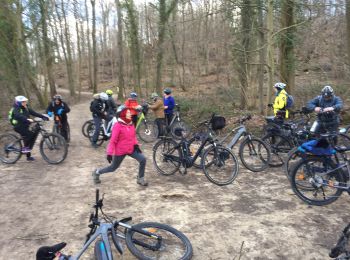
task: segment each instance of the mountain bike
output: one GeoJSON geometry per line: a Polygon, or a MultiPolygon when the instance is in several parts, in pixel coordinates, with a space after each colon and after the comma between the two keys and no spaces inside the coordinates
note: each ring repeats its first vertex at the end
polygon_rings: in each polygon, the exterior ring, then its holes
{"type": "MultiPolygon", "coordinates": [[[[32,128],[32,131],[38,134],[41,134],[42,138],[39,144],[40,153],[45,161],[51,164],[58,164],[64,161],[66,157],[68,152],[68,148],[67,144],[65,140],[62,136],[55,133],[48,133],[44,128],[42,119],[37,119],[37,117],[34,121],[35,123],[32,128]]],[[[7,133],[0,136],[0,159],[3,163],[10,164],[14,164],[19,160],[22,155],[22,149],[24,146],[23,139],[14,134],[10,133],[7,133]]]]}
{"type": "MultiPolygon", "coordinates": [[[[56,133],[64,137],[64,131],[62,127],[63,127],[62,122],[62,117],[59,115],[54,115],[54,123],[52,131],[54,133],[56,133]]],[[[70,127],[68,122],[67,120],[66,137],[66,142],[69,143],[70,141],[70,127]]]]}
{"type": "Polygon", "coordinates": [[[138,116],[138,119],[136,125],[136,132],[139,138],[146,143],[153,142],[158,138],[158,134],[159,134],[158,128],[154,121],[148,120],[146,116],[147,116],[148,110],[149,109],[147,104],[143,104],[140,112],[138,116]]]}
{"type": "Polygon", "coordinates": [[[350,162],[345,153],[350,150],[350,147],[339,146],[335,146],[334,149],[340,156],[344,163],[340,163],[336,156],[334,161],[331,156],[312,156],[298,162],[292,170],[290,178],[293,191],[300,199],[309,204],[319,206],[327,205],[337,200],[341,195],[343,191],[347,191],[350,195],[350,185],[349,181],[350,171],[350,162]]]}
{"type": "Polygon", "coordinates": [[[97,188],[96,193],[96,198],[94,207],[94,213],[90,214],[89,225],[90,231],[87,235],[87,237],[82,249],[76,255],[72,256],[65,255],[60,252],[66,245],[64,242],[50,247],[41,247],[37,252],[37,260],[42,260],[38,256],[49,252],[53,255],[58,256],[60,260],[77,260],[82,256],[91,244],[95,241],[94,248],[94,253],[95,259],[102,260],[113,260],[110,238],[119,253],[123,255],[124,250],[120,240],[125,240],[127,247],[132,254],[139,259],[145,260],[156,259],[179,259],[186,260],[191,259],[193,252],[192,246],[189,240],[184,234],[172,227],[167,225],[154,222],[145,222],[133,225],[127,224],[133,219],[130,217],[117,221],[113,216],[108,216],[102,211],[104,195],[100,200],[99,195],[99,191],[97,188]],[[99,211],[102,213],[103,221],[99,217],[99,211]]]}
{"type": "Polygon", "coordinates": [[[168,134],[169,134],[175,139],[180,140],[181,138],[181,137],[176,135],[175,132],[176,129],[181,129],[185,130],[183,132],[187,138],[189,136],[191,128],[181,119],[180,114],[180,106],[177,104],[175,104],[174,114],[170,122],[166,122],[166,125],[165,129],[167,133],[168,134]]]}
{"type": "MultiPolygon", "coordinates": [[[[195,134],[191,139],[187,140],[183,133],[185,130],[181,128],[177,128],[174,133],[181,139],[179,143],[169,137],[163,137],[153,146],[153,162],[158,172],[163,175],[171,175],[178,171],[183,175],[187,173],[187,168],[193,167],[198,157],[201,157],[200,167],[203,171],[208,180],[217,185],[221,186],[231,184],[238,175],[239,165],[238,160],[231,150],[219,144],[214,138],[211,132],[207,131],[204,136],[198,135],[195,134]],[[192,154],[190,148],[191,143],[196,140],[201,140],[201,144],[195,154],[192,154]]],[[[204,122],[208,124],[209,120],[204,122]]]]}
{"type": "Polygon", "coordinates": [[[331,258],[335,258],[337,260],[349,260],[350,258],[350,250],[348,249],[350,236],[350,222],[343,230],[341,235],[337,242],[337,243],[331,250],[329,254],[329,255],[331,258]]]}
{"type": "MultiPolygon", "coordinates": [[[[96,143],[97,146],[101,146],[105,140],[106,141],[110,139],[112,133],[112,129],[114,125],[117,121],[117,118],[114,116],[108,123],[106,127],[105,122],[105,120],[102,120],[100,125],[100,129],[98,137],[96,143]]],[[[92,140],[95,130],[95,124],[93,123],[89,125],[87,129],[89,139],[92,143],[93,140],[92,140]]]]}

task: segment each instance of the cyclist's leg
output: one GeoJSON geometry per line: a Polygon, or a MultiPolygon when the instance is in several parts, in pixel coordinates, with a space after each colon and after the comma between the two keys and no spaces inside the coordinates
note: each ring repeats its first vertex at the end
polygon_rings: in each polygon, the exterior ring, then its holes
{"type": "Polygon", "coordinates": [[[24,146],[22,149],[22,153],[26,153],[27,160],[33,160],[33,158],[31,156],[31,152],[30,152],[34,144],[36,137],[38,134],[38,132],[35,136],[33,132],[29,130],[29,126],[25,127],[26,126],[19,126],[14,128],[15,131],[20,134],[23,140],[24,146]],[[33,141],[34,139],[34,143],[33,141]]]}
{"type": "Polygon", "coordinates": [[[165,119],[163,118],[158,118],[154,120],[156,121],[155,122],[157,126],[158,130],[158,137],[160,136],[164,136],[164,128],[165,122],[164,124],[165,119]]]}
{"type": "Polygon", "coordinates": [[[100,131],[101,120],[103,120],[100,117],[94,116],[93,119],[95,127],[95,130],[93,135],[92,142],[94,144],[96,144],[100,131]]]}
{"type": "Polygon", "coordinates": [[[96,174],[100,175],[106,173],[115,171],[118,168],[125,157],[127,155],[121,155],[119,156],[113,156],[112,163],[108,166],[104,168],[96,170],[96,174]]]}
{"type": "Polygon", "coordinates": [[[146,159],[144,155],[141,153],[135,151],[130,155],[129,156],[135,159],[139,162],[140,166],[139,164],[139,169],[138,178],[143,178],[144,176],[146,163],[146,159]]]}
{"type": "Polygon", "coordinates": [[[67,142],[68,140],[68,134],[67,127],[68,129],[68,124],[67,120],[62,120],[62,135],[67,142]]]}

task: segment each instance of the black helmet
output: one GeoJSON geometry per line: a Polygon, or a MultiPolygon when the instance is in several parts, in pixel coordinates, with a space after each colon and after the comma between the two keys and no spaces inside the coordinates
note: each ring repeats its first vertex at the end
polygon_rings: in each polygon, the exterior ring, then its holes
{"type": "Polygon", "coordinates": [[[321,93],[324,98],[332,98],[334,94],[334,91],[332,87],[328,85],[323,88],[321,93]]]}
{"type": "Polygon", "coordinates": [[[166,90],[165,88],[163,92],[168,95],[172,93],[171,89],[170,88],[166,88],[166,90]]]}

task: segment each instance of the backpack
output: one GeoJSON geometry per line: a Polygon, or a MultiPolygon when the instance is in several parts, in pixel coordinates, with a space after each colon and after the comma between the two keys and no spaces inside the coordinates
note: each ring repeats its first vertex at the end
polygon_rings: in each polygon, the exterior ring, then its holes
{"type": "MultiPolygon", "coordinates": [[[[13,107],[9,110],[8,115],[8,119],[10,122],[12,126],[14,126],[19,122],[13,118],[14,107],[13,107]]],[[[22,110],[19,111],[22,113],[22,110]]]]}
{"type": "Polygon", "coordinates": [[[286,107],[284,108],[288,109],[294,106],[294,97],[291,95],[287,94],[287,96],[286,107]]]}
{"type": "Polygon", "coordinates": [[[92,102],[91,100],[90,107],[90,112],[93,112],[93,105],[94,99],[92,102]]]}
{"type": "Polygon", "coordinates": [[[222,116],[215,115],[212,119],[211,121],[212,129],[214,130],[218,130],[223,129],[226,125],[226,119],[222,116]]]}

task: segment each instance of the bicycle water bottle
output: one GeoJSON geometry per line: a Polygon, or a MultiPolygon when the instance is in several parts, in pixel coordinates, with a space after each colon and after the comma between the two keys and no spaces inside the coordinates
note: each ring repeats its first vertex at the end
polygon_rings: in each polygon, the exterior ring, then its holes
{"type": "Polygon", "coordinates": [[[311,133],[315,133],[318,128],[319,124],[318,121],[315,121],[312,125],[310,129],[310,131],[311,133]]]}

